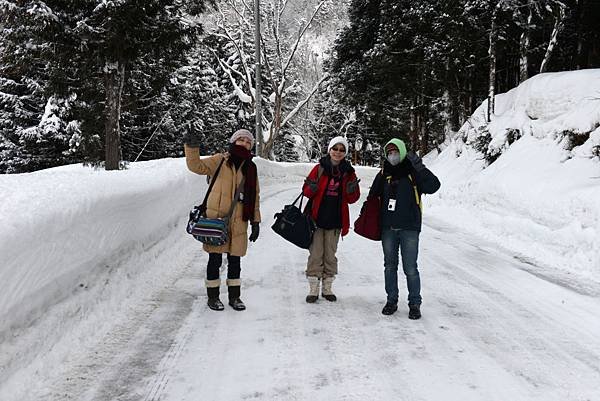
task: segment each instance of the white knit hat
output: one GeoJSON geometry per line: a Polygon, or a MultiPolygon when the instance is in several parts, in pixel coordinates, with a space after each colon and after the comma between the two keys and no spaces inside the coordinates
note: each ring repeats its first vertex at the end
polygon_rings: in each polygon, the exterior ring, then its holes
{"type": "Polygon", "coordinates": [[[253,147],[254,143],[254,138],[251,132],[245,129],[239,129],[232,135],[229,142],[231,143],[235,143],[239,138],[244,137],[248,138],[251,142],[253,147]]]}
{"type": "Polygon", "coordinates": [[[346,155],[348,151],[348,144],[347,139],[341,136],[337,136],[330,140],[330,142],[327,150],[328,154],[329,152],[336,144],[340,144],[344,145],[345,149],[345,151],[344,155],[346,155]]]}

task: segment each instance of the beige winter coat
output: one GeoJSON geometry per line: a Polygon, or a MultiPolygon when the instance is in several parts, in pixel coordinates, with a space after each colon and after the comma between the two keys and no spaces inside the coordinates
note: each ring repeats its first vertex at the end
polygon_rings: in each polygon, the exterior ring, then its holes
{"type": "MultiPolygon", "coordinates": [[[[228,214],[236,189],[243,177],[241,170],[227,164],[228,154],[217,154],[200,160],[199,148],[193,148],[185,145],[185,152],[188,169],[196,174],[213,176],[223,158],[226,159],[220,171],[216,181],[207,201],[207,218],[224,217],[228,214]]],[[[248,238],[248,222],[243,220],[243,202],[238,202],[235,208],[230,221],[230,240],[222,246],[212,246],[204,244],[204,251],[211,253],[228,253],[233,256],[244,256],[247,250],[248,238]]],[[[260,222],[261,218],[259,208],[259,185],[257,176],[257,182],[255,208],[253,222],[260,222]]]]}

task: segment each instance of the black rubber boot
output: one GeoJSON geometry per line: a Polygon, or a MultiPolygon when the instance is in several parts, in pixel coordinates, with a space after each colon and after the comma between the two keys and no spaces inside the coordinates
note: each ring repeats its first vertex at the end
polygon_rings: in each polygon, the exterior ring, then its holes
{"type": "Polygon", "coordinates": [[[219,296],[219,287],[208,287],[207,290],[208,299],[207,304],[209,308],[213,310],[220,311],[224,310],[224,306],[222,302],[220,301],[219,296]]]}
{"type": "Polygon", "coordinates": [[[238,311],[242,311],[246,309],[245,305],[240,298],[241,290],[240,286],[228,286],[228,290],[229,304],[234,310],[238,311]]]}
{"type": "Polygon", "coordinates": [[[409,319],[416,320],[421,318],[420,305],[416,304],[412,305],[409,305],[409,313],[408,315],[409,319]]]}

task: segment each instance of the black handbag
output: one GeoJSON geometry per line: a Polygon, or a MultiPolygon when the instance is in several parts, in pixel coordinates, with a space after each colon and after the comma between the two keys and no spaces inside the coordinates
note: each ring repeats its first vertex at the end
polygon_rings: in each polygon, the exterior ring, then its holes
{"type": "Polygon", "coordinates": [[[295,204],[303,197],[302,192],[294,201],[291,205],[285,205],[283,210],[275,215],[275,221],[271,228],[286,240],[303,249],[309,249],[312,242],[313,235],[317,228],[316,224],[311,216],[301,211],[302,205],[302,199],[298,208],[295,204]]]}

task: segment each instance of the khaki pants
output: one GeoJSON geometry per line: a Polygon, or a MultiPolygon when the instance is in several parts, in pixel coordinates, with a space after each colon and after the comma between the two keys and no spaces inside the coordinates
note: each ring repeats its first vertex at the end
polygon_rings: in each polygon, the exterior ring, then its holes
{"type": "Polygon", "coordinates": [[[309,255],[306,272],[306,276],[313,276],[321,278],[332,277],[338,273],[336,253],[341,230],[339,229],[331,229],[329,230],[318,228],[314,234],[313,240],[309,249],[309,255]]]}

